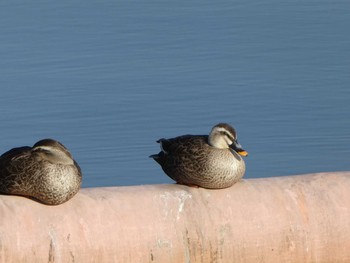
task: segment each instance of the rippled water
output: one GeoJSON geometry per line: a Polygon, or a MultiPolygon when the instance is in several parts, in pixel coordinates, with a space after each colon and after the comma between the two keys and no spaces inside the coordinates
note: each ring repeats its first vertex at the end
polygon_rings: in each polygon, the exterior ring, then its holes
{"type": "Polygon", "coordinates": [[[302,2],[290,1],[249,1],[242,3],[228,1],[210,2],[195,1],[157,2],[92,3],[79,1],[72,3],[51,2],[27,3],[12,2],[0,4],[0,64],[1,76],[0,117],[2,138],[0,148],[2,152],[19,145],[31,145],[41,138],[50,137],[60,140],[70,149],[84,171],[84,187],[162,183],[171,182],[149,155],[158,152],[159,148],[155,141],[162,137],[172,137],[183,134],[207,134],[213,125],[219,122],[229,122],[237,128],[240,143],[250,152],[246,160],[247,168],[246,177],[250,178],[324,171],[350,170],[350,138],[350,36],[348,31],[350,6],[347,1],[307,1],[302,2]]]}

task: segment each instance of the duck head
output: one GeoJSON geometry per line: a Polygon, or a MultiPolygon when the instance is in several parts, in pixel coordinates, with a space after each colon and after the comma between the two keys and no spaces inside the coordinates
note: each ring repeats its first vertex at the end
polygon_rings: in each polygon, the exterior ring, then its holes
{"type": "Polygon", "coordinates": [[[209,137],[208,141],[211,146],[221,149],[226,149],[230,148],[232,149],[242,156],[247,156],[248,154],[237,141],[237,134],[234,128],[228,124],[226,123],[219,123],[213,127],[209,135],[209,137]]]}
{"type": "Polygon", "coordinates": [[[34,144],[32,151],[37,154],[42,158],[54,164],[61,163],[59,164],[69,165],[73,165],[74,163],[72,156],[68,150],[64,145],[57,141],[52,139],[43,139],[34,144]]]}

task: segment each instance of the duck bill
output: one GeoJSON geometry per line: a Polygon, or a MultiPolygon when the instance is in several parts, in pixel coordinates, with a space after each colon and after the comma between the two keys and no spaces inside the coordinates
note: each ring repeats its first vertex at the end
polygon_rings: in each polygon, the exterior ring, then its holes
{"type": "Polygon", "coordinates": [[[230,149],[231,148],[235,151],[240,155],[246,157],[244,156],[248,156],[248,152],[244,150],[240,144],[236,141],[235,141],[230,145],[230,149]]]}

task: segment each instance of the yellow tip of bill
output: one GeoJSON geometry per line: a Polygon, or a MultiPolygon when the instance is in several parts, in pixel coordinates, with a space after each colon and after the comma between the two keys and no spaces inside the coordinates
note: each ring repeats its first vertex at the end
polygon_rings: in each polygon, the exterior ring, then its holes
{"type": "Polygon", "coordinates": [[[248,152],[244,150],[243,151],[239,151],[238,154],[245,157],[246,156],[248,156],[248,152]]]}

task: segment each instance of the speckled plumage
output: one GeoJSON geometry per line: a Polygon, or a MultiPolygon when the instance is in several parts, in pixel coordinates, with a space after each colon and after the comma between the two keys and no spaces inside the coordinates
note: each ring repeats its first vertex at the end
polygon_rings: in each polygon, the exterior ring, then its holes
{"type": "Polygon", "coordinates": [[[66,202],[76,194],[80,188],[82,180],[82,176],[80,167],[74,160],[65,146],[55,140],[49,139],[45,139],[38,142],[32,147],[26,146],[12,149],[0,156],[0,193],[7,194],[19,195],[28,197],[49,205],[57,205],[66,202]]]}
{"type": "MultiPolygon", "coordinates": [[[[206,188],[217,189],[229,187],[242,178],[245,172],[245,164],[242,158],[236,151],[229,147],[229,143],[222,138],[227,136],[235,146],[239,145],[236,140],[236,132],[232,127],[224,123],[214,126],[210,136],[204,135],[185,135],[170,139],[161,139],[157,141],[161,144],[162,151],[155,155],[150,156],[159,164],[167,175],[178,183],[188,185],[206,188]],[[227,148],[219,148],[211,145],[212,136],[217,136],[224,146],[226,142],[227,148]]],[[[247,153],[241,147],[239,151],[247,153]]]]}

